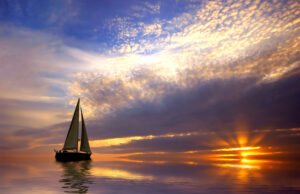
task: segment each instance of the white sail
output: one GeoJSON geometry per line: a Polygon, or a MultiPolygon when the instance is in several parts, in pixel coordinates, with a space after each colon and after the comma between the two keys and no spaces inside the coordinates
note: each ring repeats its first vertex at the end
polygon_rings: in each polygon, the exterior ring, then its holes
{"type": "Polygon", "coordinates": [[[81,140],[80,151],[87,152],[91,152],[91,150],[89,144],[87,133],[84,120],[82,110],[81,108],[81,113],[82,129],[81,140]]]}
{"type": "Polygon", "coordinates": [[[64,145],[63,150],[69,150],[78,149],[78,138],[79,120],[79,108],[80,100],[79,98],[77,104],[72,120],[64,145]]]}

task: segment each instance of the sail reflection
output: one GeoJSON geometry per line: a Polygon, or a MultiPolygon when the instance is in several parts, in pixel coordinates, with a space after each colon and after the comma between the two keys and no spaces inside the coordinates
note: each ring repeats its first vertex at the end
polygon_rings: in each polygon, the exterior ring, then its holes
{"type": "Polygon", "coordinates": [[[77,162],[57,162],[61,164],[63,170],[62,179],[59,180],[59,182],[63,183],[62,189],[63,187],[64,191],[64,192],[71,193],[87,193],[89,188],[89,185],[94,183],[91,179],[91,175],[90,171],[91,167],[91,161],[81,161],[77,162]]]}

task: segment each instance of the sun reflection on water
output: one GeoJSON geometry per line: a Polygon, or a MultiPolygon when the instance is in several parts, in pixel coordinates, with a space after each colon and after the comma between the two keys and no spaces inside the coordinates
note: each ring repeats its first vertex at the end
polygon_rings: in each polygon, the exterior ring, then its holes
{"type": "Polygon", "coordinates": [[[247,169],[258,169],[262,168],[258,165],[242,164],[233,164],[227,163],[224,163],[220,164],[215,164],[215,166],[226,167],[236,168],[247,169]]]}

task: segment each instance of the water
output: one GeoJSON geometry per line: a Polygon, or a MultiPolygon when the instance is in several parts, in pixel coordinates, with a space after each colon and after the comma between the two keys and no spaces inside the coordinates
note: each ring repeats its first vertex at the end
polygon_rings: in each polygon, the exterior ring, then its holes
{"type": "Polygon", "coordinates": [[[213,163],[198,163],[188,162],[184,163],[168,162],[155,162],[111,161],[101,161],[97,160],[65,163],[57,162],[52,158],[48,160],[13,160],[0,162],[0,193],[41,193],[43,194],[52,193],[123,193],[127,194],[137,193],[141,194],[146,193],[178,193],[182,194],[193,193],[300,193],[300,171],[298,164],[284,163],[270,163],[262,165],[254,162],[247,164],[213,163]]]}

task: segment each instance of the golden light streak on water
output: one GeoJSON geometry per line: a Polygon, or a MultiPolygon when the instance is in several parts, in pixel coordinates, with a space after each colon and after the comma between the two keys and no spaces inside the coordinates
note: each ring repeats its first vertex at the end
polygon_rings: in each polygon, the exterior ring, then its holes
{"type": "Polygon", "coordinates": [[[221,167],[225,167],[228,168],[226,167],[234,168],[249,169],[260,169],[261,167],[257,165],[241,164],[235,164],[226,163],[222,164],[215,164],[213,165],[221,167]]]}
{"type": "Polygon", "coordinates": [[[152,176],[135,173],[134,173],[127,171],[118,169],[106,168],[98,167],[96,167],[91,170],[91,173],[93,176],[100,177],[114,178],[130,180],[140,180],[138,181],[147,180],[153,180],[153,178],[152,176]]]}
{"type": "Polygon", "coordinates": [[[218,161],[240,161],[240,159],[236,158],[216,158],[213,160],[218,161]]]}
{"type": "Polygon", "coordinates": [[[193,165],[198,165],[198,163],[193,161],[186,161],[188,162],[184,162],[184,164],[193,165]]]}

